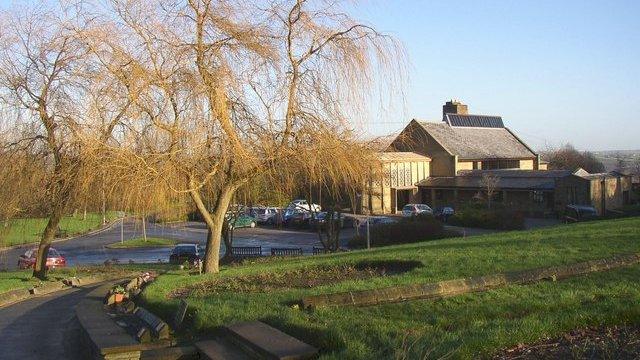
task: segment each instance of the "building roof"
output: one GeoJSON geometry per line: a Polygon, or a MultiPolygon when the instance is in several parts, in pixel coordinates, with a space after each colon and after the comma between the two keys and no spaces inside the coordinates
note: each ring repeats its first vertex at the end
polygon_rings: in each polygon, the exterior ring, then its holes
{"type": "Polygon", "coordinates": [[[566,170],[467,170],[458,172],[458,176],[452,177],[431,177],[419,182],[417,186],[435,188],[457,188],[480,189],[485,187],[482,180],[483,176],[488,175],[496,176],[498,180],[497,189],[536,190],[553,190],[557,179],[575,175],[581,177],[582,169],[578,169],[574,171],[566,170]]]}
{"type": "Polygon", "coordinates": [[[382,152],[378,154],[378,158],[382,161],[390,162],[397,161],[431,161],[431,158],[414,152],[382,152]]]}
{"type": "Polygon", "coordinates": [[[457,155],[462,159],[510,159],[535,158],[536,154],[529,148],[524,143],[505,127],[481,127],[459,126],[451,126],[446,122],[435,123],[431,122],[418,122],[447,152],[453,155],[457,155]]]}
{"type": "Polygon", "coordinates": [[[499,128],[503,128],[504,124],[502,118],[499,116],[475,115],[465,114],[452,114],[448,113],[444,115],[443,119],[449,126],[470,127],[499,128]]]}
{"type": "MultiPolygon", "coordinates": [[[[420,181],[417,185],[421,187],[436,188],[456,188],[479,189],[484,188],[481,177],[474,177],[458,176],[456,177],[431,177],[420,181]]],[[[517,189],[526,190],[530,189],[539,190],[553,190],[555,187],[555,178],[548,178],[542,177],[540,178],[499,178],[496,188],[499,189],[517,189]]]]}

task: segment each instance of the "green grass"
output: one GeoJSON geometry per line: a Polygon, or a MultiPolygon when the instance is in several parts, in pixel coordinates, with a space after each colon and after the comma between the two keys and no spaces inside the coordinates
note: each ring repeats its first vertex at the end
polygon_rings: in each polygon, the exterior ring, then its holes
{"type": "MultiPolygon", "coordinates": [[[[8,222],[8,226],[4,227],[4,225],[0,223],[0,247],[32,243],[38,242],[48,220],[47,218],[25,218],[21,219],[13,219],[8,222]]],[[[78,235],[98,228],[102,226],[102,215],[99,213],[87,213],[87,218],[83,220],[82,215],[70,216],[65,216],[61,221],[59,226],[60,230],[68,236],[78,235]]],[[[107,212],[107,220],[110,221],[116,218],[116,212],[107,212]]]]}
{"type": "MultiPolygon", "coordinates": [[[[106,266],[101,265],[73,267],[53,269],[48,272],[48,281],[60,281],[68,277],[77,276],[79,277],[94,274],[109,274],[125,276],[132,272],[152,270],[161,271],[173,270],[177,269],[177,265],[165,264],[157,264],[129,264],[106,266]]],[[[6,291],[17,289],[27,289],[39,285],[41,281],[32,277],[32,270],[18,270],[14,271],[0,271],[0,294],[6,291]]]]}
{"type": "Polygon", "coordinates": [[[123,242],[118,242],[111,244],[106,247],[111,248],[122,249],[129,248],[156,247],[169,247],[173,246],[179,242],[172,239],[152,237],[147,237],[146,241],[142,237],[126,240],[123,242]]]}
{"type": "Polygon", "coordinates": [[[419,283],[565,264],[607,257],[615,254],[640,252],[640,218],[620,219],[560,226],[532,231],[508,232],[468,238],[455,238],[332,255],[273,261],[260,261],[250,265],[225,267],[218,275],[188,275],[178,272],[170,272],[146,289],[142,297],[150,308],[168,316],[177,308],[178,301],[167,296],[175,289],[219,277],[233,281],[234,276],[281,273],[288,270],[375,260],[418,260],[424,265],[405,274],[364,280],[353,280],[310,288],[272,289],[268,292],[203,294],[196,292],[187,299],[191,310],[190,329],[195,336],[207,334],[219,326],[237,321],[259,319],[320,348],[324,359],[421,358],[427,353],[434,358],[452,353],[454,358],[487,357],[503,348],[534,341],[585,326],[640,322],[640,265],[553,282],[507,287],[483,293],[469,294],[438,301],[423,300],[361,308],[347,307],[302,311],[290,305],[306,295],[419,283]]]}

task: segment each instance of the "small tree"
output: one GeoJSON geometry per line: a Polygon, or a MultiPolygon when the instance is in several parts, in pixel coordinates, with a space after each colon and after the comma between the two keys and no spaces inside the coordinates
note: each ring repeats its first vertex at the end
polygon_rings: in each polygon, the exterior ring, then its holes
{"type": "Polygon", "coordinates": [[[483,174],[481,180],[481,184],[486,192],[487,200],[487,205],[488,209],[491,209],[492,200],[497,191],[500,178],[498,176],[491,174],[483,174]]]}

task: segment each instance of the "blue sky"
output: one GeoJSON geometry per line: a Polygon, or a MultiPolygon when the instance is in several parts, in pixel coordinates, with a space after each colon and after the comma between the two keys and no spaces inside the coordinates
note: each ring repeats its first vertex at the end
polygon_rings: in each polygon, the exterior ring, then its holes
{"type": "Polygon", "coordinates": [[[545,1],[370,1],[360,5],[354,14],[402,41],[409,55],[409,84],[406,90],[406,110],[396,116],[377,118],[371,132],[384,133],[399,129],[411,118],[437,121],[441,119],[441,107],[445,100],[455,98],[467,104],[471,113],[502,115],[508,127],[514,130],[534,148],[541,149],[570,142],[580,149],[598,150],[617,149],[640,149],[640,5],[640,1],[571,1],[567,0],[545,1]]]}
{"type": "MultiPolygon", "coordinates": [[[[374,25],[378,29],[393,35],[403,43],[409,57],[408,84],[404,90],[406,106],[393,112],[373,116],[369,133],[379,135],[399,130],[412,118],[440,121],[443,101],[454,98],[466,103],[471,113],[502,115],[505,123],[533,147],[539,149],[571,142],[579,149],[598,150],[640,149],[640,11],[640,1],[546,0],[468,0],[398,1],[368,0],[354,6],[354,16],[374,25]]],[[[0,0],[0,7],[9,4],[10,0],[0,0]]]]}

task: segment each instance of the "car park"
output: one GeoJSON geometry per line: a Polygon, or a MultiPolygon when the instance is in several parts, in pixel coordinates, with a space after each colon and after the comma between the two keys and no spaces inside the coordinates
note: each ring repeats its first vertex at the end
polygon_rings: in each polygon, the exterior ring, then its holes
{"type": "Polygon", "coordinates": [[[564,210],[564,215],[563,219],[565,223],[570,223],[586,221],[593,220],[598,218],[598,214],[596,209],[592,206],[576,205],[567,205],[564,210]]]}
{"type": "Polygon", "coordinates": [[[186,262],[190,264],[197,264],[201,259],[204,250],[201,251],[200,247],[196,244],[190,244],[182,243],[184,244],[179,244],[174,247],[170,255],[169,260],[170,264],[182,264],[186,262]]]}
{"type": "Polygon", "coordinates": [[[433,214],[433,211],[428,205],[424,204],[407,204],[403,207],[402,211],[402,215],[405,217],[410,217],[422,214],[426,214],[431,215],[433,214]]]}
{"type": "MultiPolygon", "coordinates": [[[[62,267],[66,267],[66,261],[65,257],[60,254],[57,250],[53,248],[49,248],[48,255],[46,261],[46,268],[50,269],[62,267]]],[[[36,247],[32,249],[28,250],[23,254],[19,256],[18,263],[18,269],[24,269],[33,268],[36,262],[36,258],[38,250],[36,247]]]]}

